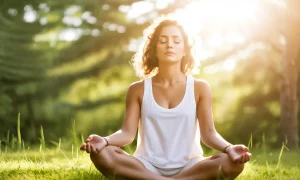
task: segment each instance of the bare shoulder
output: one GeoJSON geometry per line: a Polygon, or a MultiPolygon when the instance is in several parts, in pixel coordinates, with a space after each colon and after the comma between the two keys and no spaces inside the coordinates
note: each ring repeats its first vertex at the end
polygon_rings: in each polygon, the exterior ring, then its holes
{"type": "Polygon", "coordinates": [[[139,101],[140,101],[143,95],[144,87],[144,81],[142,80],[134,82],[129,86],[127,94],[127,98],[132,99],[136,99],[137,97],[139,101]]]}
{"type": "Polygon", "coordinates": [[[134,82],[131,84],[130,85],[128,91],[138,92],[144,89],[144,81],[142,80],[134,82]]]}
{"type": "Polygon", "coordinates": [[[195,96],[199,98],[196,99],[203,97],[211,96],[211,89],[209,84],[206,80],[194,78],[194,82],[195,88],[194,86],[195,92],[195,96]]]}

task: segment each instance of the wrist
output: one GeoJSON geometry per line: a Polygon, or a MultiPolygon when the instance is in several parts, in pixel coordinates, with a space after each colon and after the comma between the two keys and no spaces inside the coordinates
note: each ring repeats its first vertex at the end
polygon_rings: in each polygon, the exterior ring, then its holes
{"type": "Polygon", "coordinates": [[[228,148],[232,146],[232,144],[230,144],[226,145],[223,149],[223,153],[227,153],[228,148]]]}
{"type": "Polygon", "coordinates": [[[109,144],[108,140],[105,136],[104,139],[106,142],[106,146],[110,145],[109,144]]]}

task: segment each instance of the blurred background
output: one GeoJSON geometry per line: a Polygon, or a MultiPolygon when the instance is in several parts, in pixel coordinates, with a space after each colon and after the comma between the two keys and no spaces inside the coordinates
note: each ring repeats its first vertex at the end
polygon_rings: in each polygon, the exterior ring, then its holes
{"type": "Polygon", "coordinates": [[[29,144],[39,143],[41,125],[47,142],[57,142],[59,138],[67,139],[74,136],[86,138],[90,134],[94,133],[105,136],[117,130],[121,127],[125,106],[125,97],[127,89],[132,82],[139,80],[129,62],[141,44],[143,31],[156,17],[171,14],[181,20],[189,32],[197,36],[198,60],[202,65],[195,77],[205,79],[210,83],[213,94],[213,110],[216,129],[230,142],[247,144],[251,138],[254,146],[278,147],[287,140],[287,147],[299,147],[299,122],[300,116],[298,111],[300,55],[300,0],[146,0],[0,0],[0,139],[2,143],[9,139],[14,139],[17,134],[17,121],[19,112],[22,139],[29,144]]]}

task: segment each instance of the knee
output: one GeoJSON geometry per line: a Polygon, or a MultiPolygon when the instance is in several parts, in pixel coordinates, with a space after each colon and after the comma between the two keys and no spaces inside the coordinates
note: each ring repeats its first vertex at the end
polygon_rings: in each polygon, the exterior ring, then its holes
{"type": "Polygon", "coordinates": [[[114,155],[115,150],[113,149],[116,147],[110,146],[106,146],[108,147],[104,147],[100,152],[96,153],[91,153],[90,156],[91,160],[94,164],[97,169],[101,171],[103,170],[107,171],[108,170],[114,169],[116,164],[115,160],[114,155]]]}
{"type": "Polygon", "coordinates": [[[232,161],[227,154],[223,153],[221,155],[220,161],[221,169],[224,175],[227,176],[235,177],[239,175],[243,170],[244,168],[244,164],[236,163],[232,162],[232,161]]]}

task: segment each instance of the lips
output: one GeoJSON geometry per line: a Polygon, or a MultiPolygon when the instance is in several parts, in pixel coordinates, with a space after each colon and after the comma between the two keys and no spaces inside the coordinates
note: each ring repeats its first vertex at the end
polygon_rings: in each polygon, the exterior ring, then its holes
{"type": "Polygon", "coordinates": [[[167,52],[164,54],[169,55],[175,55],[175,53],[173,52],[167,52]]]}

